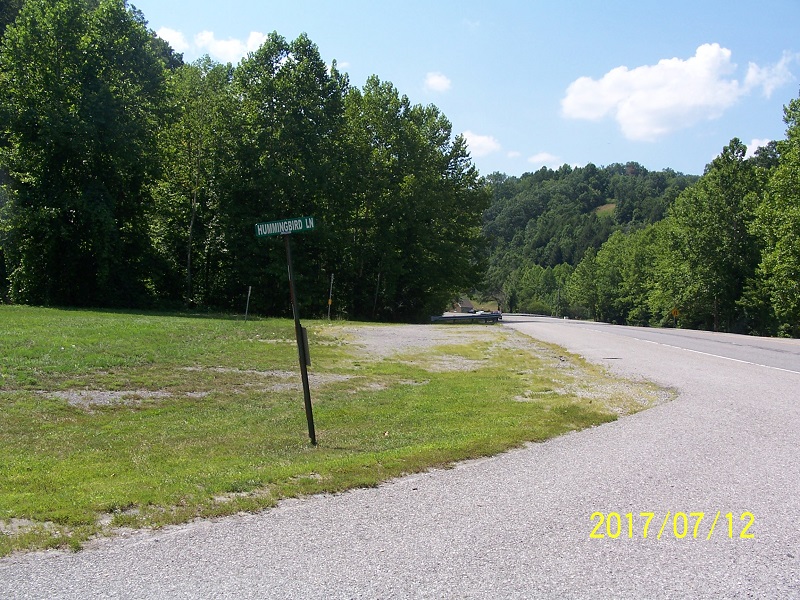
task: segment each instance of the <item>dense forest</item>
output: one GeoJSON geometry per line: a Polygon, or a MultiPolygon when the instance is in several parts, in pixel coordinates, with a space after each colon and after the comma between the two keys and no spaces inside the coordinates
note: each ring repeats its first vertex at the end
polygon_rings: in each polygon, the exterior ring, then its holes
{"type": "Polygon", "coordinates": [[[321,315],[327,306],[330,278],[334,275],[334,313],[352,318],[415,320],[436,312],[480,277],[482,256],[481,216],[491,196],[472,163],[462,136],[452,136],[451,124],[435,106],[414,105],[392,85],[373,75],[361,90],[350,85],[347,76],[322,61],[318,48],[304,35],[290,42],[275,33],[237,66],[218,64],[207,58],[188,65],[148,28],[143,15],[120,0],[24,0],[3,4],[0,61],[0,295],[8,302],[50,305],[126,307],[191,307],[243,310],[250,285],[253,289],[251,309],[266,314],[287,314],[286,257],[281,239],[255,238],[255,223],[311,215],[318,224],[313,232],[292,237],[299,300],[305,312],[321,315]]]}
{"type": "Polygon", "coordinates": [[[621,324],[671,326],[771,335],[800,336],[800,98],[785,107],[786,139],[770,143],[748,158],[746,147],[735,137],[697,178],[668,171],[651,173],[635,163],[605,167],[546,169],[518,178],[490,177],[495,198],[485,214],[484,231],[492,243],[484,292],[512,310],[588,318],[621,324]]]}
{"type": "Polygon", "coordinates": [[[751,156],[735,137],[699,176],[649,171],[637,163],[543,169],[514,178],[497,173],[481,178],[464,142],[436,106],[414,105],[391,84],[374,75],[359,89],[303,35],[290,42],[275,33],[236,66],[201,59],[189,65],[147,27],[145,17],[122,0],[7,0],[0,7],[0,301],[62,306],[143,307],[242,310],[252,285],[252,310],[271,315],[287,314],[286,262],[281,240],[254,236],[254,223],[303,216],[315,216],[316,230],[292,237],[301,311],[310,316],[324,314],[332,275],[335,315],[348,318],[422,321],[464,293],[497,300],[503,309],[604,320],[611,323],[687,327],[760,334],[800,336],[800,98],[785,106],[786,139],[774,141],[751,156]]]}
{"type": "Polygon", "coordinates": [[[484,290],[509,310],[558,314],[580,313],[580,307],[571,306],[566,286],[576,266],[588,252],[596,251],[615,231],[630,231],[661,220],[680,193],[697,181],[698,177],[682,175],[673,171],[649,172],[639,164],[631,162],[625,165],[616,164],[601,168],[591,164],[581,169],[565,165],[555,171],[545,168],[518,178],[495,173],[487,178],[493,193],[493,203],[485,213],[484,233],[490,242],[488,268],[484,290]]]}

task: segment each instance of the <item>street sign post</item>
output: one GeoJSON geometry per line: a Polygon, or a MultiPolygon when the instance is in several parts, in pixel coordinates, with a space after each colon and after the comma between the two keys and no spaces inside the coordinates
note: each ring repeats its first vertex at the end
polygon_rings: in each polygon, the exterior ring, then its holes
{"type": "Polygon", "coordinates": [[[284,239],[287,261],[290,296],[295,326],[295,330],[304,396],[304,402],[308,428],[308,432],[312,445],[317,445],[316,439],[307,368],[310,364],[310,358],[306,330],[301,326],[295,292],[293,271],[290,242],[289,238],[292,233],[314,230],[315,224],[313,217],[301,217],[276,221],[255,224],[256,237],[265,237],[282,235],[284,239]]]}
{"type": "Polygon", "coordinates": [[[314,217],[301,217],[276,221],[259,223],[255,225],[256,237],[262,237],[291,234],[291,233],[309,231],[314,229],[315,225],[314,217]]]}

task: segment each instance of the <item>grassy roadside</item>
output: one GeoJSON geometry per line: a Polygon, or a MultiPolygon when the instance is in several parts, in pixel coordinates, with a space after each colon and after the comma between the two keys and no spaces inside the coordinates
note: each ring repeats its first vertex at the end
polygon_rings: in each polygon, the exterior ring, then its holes
{"type": "Polygon", "coordinates": [[[619,381],[574,357],[500,327],[426,327],[415,344],[393,346],[409,329],[309,321],[313,366],[310,370],[319,447],[308,444],[291,321],[135,314],[0,306],[0,557],[16,550],[58,547],[77,547],[93,536],[110,534],[120,527],[151,527],[272,507],[280,498],[374,485],[389,478],[488,454],[606,422],[660,401],[662,394],[649,385],[619,381]],[[363,340],[381,340],[381,348],[363,346],[363,340]]]}

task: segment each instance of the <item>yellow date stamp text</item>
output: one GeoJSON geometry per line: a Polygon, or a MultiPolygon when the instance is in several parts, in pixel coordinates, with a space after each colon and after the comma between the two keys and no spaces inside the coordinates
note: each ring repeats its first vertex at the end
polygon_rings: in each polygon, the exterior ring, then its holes
{"type": "Polygon", "coordinates": [[[716,511],[716,513],[697,512],[667,511],[663,518],[655,512],[624,513],[612,512],[593,512],[590,517],[590,521],[593,525],[589,538],[594,539],[643,538],[654,537],[659,540],[663,537],[671,537],[677,539],[701,539],[710,540],[712,536],[733,539],[753,539],[755,534],[751,529],[756,521],[753,512],[746,511],[739,513],[716,511]]]}

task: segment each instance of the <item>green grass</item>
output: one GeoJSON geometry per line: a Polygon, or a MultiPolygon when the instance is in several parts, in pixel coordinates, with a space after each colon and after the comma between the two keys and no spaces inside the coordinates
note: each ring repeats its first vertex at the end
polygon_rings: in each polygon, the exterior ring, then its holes
{"type": "Polygon", "coordinates": [[[566,370],[562,352],[500,327],[454,328],[454,343],[382,359],[355,347],[350,325],[310,322],[314,413],[319,445],[313,448],[308,442],[292,321],[158,315],[0,306],[0,556],[19,550],[58,547],[76,548],[93,536],[111,534],[119,527],[154,527],[269,507],[286,497],[375,485],[389,478],[492,453],[605,422],[654,402],[656,391],[640,383],[615,387],[616,380],[570,356],[566,370]],[[598,386],[611,391],[591,398],[579,390],[598,386]]]}
{"type": "Polygon", "coordinates": [[[611,202],[600,206],[595,209],[595,213],[599,215],[612,215],[616,207],[616,202],[611,202]]]}

